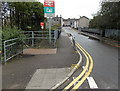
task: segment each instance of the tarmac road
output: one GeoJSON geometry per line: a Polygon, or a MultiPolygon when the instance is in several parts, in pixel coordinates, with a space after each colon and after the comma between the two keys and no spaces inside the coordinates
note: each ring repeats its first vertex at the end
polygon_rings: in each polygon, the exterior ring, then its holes
{"type": "Polygon", "coordinates": [[[118,48],[113,47],[96,40],[91,39],[88,37],[78,34],[78,32],[74,30],[69,27],[64,27],[63,30],[65,30],[66,33],[70,33],[74,36],[76,41],[91,55],[94,61],[93,71],[92,71],[91,75],[94,79],[97,84],[99,89],[118,89],[118,48]]]}

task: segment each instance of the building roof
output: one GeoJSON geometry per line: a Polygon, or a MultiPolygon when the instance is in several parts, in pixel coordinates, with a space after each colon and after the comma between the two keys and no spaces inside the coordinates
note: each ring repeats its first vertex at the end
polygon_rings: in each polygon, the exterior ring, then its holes
{"type": "Polygon", "coordinates": [[[85,18],[89,20],[89,18],[85,16],[83,16],[79,18],[85,18]]]}
{"type": "Polygon", "coordinates": [[[63,21],[67,21],[70,20],[68,21],[74,20],[75,21],[80,19],[74,19],[76,18],[71,19],[69,18],[67,19],[63,19],[63,21]]]}

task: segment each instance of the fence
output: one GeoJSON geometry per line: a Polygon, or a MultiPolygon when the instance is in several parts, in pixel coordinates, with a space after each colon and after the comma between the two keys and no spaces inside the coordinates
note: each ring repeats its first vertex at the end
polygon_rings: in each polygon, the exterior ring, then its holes
{"type": "MultiPolygon", "coordinates": [[[[120,35],[120,30],[114,29],[105,29],[105,37],[106,37],[111,39],[120,40],[120,36],[119,33],[120,35]]],[[[82,32],[86,32],[96,34],[101,35],[103,31],[98,29],[81,29],[82,32]]]]}
{"type": "Polygon", "coordinates": [[[99,34],[100,36],[101,30],[97,29],[81,29],[81,31],[90,33],[99,34]]]}
{"type": "Polygon", "coordinates": [[[23,45],[22,42],[19,42],[21,41],[17,38],[13,39],[12,39],[4,41],[4,62],[6,62],[17,55],[21,53],[22,53],[23,49],[23,45]]]}
{"type": "Polygon", "coordinates": [[[106,29],[105,32],[105,37],[107,37],[111,39],[115,39],[120,40],[120,30],[112,29],[106,29]]]}
{"type": "Polygon", "coordinates": [[[48,43],[51,44],[51,46],[55,47],[56,45],[55,46],[57,38],[56,35],[55,31],[51,31],[51,36],[49,36],[49,31],[25,31],[23,32],[25,36],[24,43],[26,45],[30,47],[37,47],[41,40],[46,40],[50,41],[52,43],[48,43]],[[49,39],[50,39],[51,40],[49,40],[49,39]]]}
{"type": "MultiPolygon", "coordinates": [[[[49,32],[47,31],[23,31],[22,33],[24,34],[24,38],[22,38],[22,40],[17,38],[4,41],[4,63],[5,63],[12,58],[21,53],[22,53],[24,48],[27,48],[24,46],[34,47],[38,46],[36,45],[39,44],[41,40],[46,39],[44,40],[49,40],[49,32]]],[[[51,32],[51,43],[55,48],[56,44],[56,41],[58,37],[58,33],[59,35],[58,31],[53,31],[55,32],[51,32]]]]}

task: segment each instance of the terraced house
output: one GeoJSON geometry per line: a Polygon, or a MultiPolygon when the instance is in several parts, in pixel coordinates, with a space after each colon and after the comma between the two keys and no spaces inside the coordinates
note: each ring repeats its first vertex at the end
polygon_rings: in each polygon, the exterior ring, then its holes
{"type": "Polygon", "coordinates": [[[90,19],[85,16],[83,16],[78,19],[74,19],[76,18],[72,19],[68,18],[69,19],[63,19],[63,25],[66,26],[70,26],[70,27],[78,29],[79,27],[79,29],[84,28],[89,28],[89,25],[90,19]]]}
{"type": "Polygon", "coordinates": [[[88,28],[89,26],[90,19],[85,16],[83,16],[79,18],[79,26],[78,24],[79,28],[88,28]]]}

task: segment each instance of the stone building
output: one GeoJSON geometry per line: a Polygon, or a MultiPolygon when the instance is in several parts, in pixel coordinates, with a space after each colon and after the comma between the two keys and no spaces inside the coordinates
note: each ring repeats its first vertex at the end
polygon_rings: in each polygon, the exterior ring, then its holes
{"type": "Polygon", "coordinates": [[[78,19],[74,19],[76,18],[72,19],[68,18],[69,19],[63,19],[63,26],[68,26],[73,28],[77,28],[75,29],[80,28],[89,28],[89,25],[90,19],[85,16],[83,16],[78,19]]]}
{"type": "Polygon", "coordinates": [[[75,19],[70,19],[70,26],[73,28],[78,28],[78,26],[79,20],[74,18],[75,19]]]}
{"type": "MultiPolygon", "coordinates": [[[[52,18],[51,21],[51,26],[57,25],[60,24],[62,28],[63,24],[63,19],[61,15],[59,18],[58,14],[57,16],[52,18]]],[[[46,28],[49,28],[49,21],[47,21],[46,26],[46,28]]]]}
{"type": "Polygon", "coordinates": [[[90,19],[85,16],[83,16],[79,18],[79,25],[78,23],[79,28],[89,28],[89,25],[90,19]]]}
{"type": "Polygon", "coordinates": [[[70,19],[70,18],[66,19],[63,19],[63,26],[71,26],[70,19]]]}

